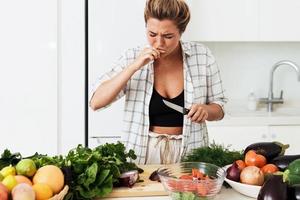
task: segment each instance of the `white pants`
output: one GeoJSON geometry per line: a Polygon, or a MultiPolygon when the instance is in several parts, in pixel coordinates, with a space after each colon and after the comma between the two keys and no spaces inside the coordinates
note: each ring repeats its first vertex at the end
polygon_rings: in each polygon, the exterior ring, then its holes
{"type": "Polygon", "coordinates": [[[171,164],[180,162],[180,154],[182,146],[182,135],[178,135],[160,134],[153,132],[149,131],[149,136],[146,157],[146,164],[171,164]]]}

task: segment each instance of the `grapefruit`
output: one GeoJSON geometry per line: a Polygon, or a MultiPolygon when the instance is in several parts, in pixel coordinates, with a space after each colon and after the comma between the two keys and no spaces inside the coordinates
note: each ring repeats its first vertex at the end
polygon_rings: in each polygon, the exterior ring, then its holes
{"type": "Polygon", "coordinates": [[[59,167],[52,165],[47,165],[38,169],[33,178],[33,185],[37,184],[38,183],[42,183],[46,184],[50,186],[54,194],[55,194],[59,193],[62,189],[64,185],[64,177],[63,173],[59,167]]]}

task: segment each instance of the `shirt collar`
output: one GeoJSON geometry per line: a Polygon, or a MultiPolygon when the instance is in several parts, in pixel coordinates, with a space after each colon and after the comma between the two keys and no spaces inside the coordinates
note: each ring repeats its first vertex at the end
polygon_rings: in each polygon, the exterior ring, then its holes
{"type": "Polygon", "coordinates": [[[181,45],[183,53],[188,55],[189,57],[191,54],[191,47],[190,43],[186,42],[184,42],[180,40],[181,45]]]}

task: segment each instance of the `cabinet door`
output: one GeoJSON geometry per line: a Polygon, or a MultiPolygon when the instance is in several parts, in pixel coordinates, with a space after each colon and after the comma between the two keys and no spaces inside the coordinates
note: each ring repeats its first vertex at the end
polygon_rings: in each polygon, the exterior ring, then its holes
{"type": "Polygon", "coordinates": [[[1,69],[0,78],[0,126],[1,140],[0,151],[2,152],[6,147],[14,152],[19,152],[23,155],[30,155],[36,152],[53,155],[57,153],[57,119],[58,113],[57,108],[57,48],[57,1],[49,0],[42,1],[36,0],[16,0],[14,1],[0,1],[0,22],[1,26],[0,37],[0,53],[1,57],[0,62],[1,69]]]}
{"type": "Polygon", "coordinates": [[[191,20],[184,37],[189,40],[214,41],[250,41],[257,40],[258,34],[258,30],[257,26],[258,20],[258,0],[228,0],[224,1],[214,0],[190,0],[186,2],[188,2],[191,10],[191,20]]]}
{"type": "Polygon", "coordinates": [[[259,37],[260,41],[300,41],[300,28],[299,24],[300,14],[299,10],[300,10],[300,0],[284,0],[286,1],[278,0],[259,0],[259,11],[260,9],[259,16],[260,16],[259,23],[259,28],[260,32],[259,37]]]}
{"type": "Polygon", "coordinates": [[[274,141],[278,141],[285,144],[289,144],[291,146],[286,150],[286,154],[300,154],[300,148],[299,144],[300,138],[300,126],[270,126],[269,128],[269,132],[271,140],[274,141]]]}
{"type": "Polygon", "coordinates": [[[245,149],[248,145],[252,143],[259,142],[267,141],[268,139],[268,127],[266,126],[218,126],[210,126],[212,127],[208,127],[208,131],[209,137],[210,142],[214,141],[218,144],[224,144],[226,148],[226,146],[230,145],[230,149],[241,150],[245,149]]]}

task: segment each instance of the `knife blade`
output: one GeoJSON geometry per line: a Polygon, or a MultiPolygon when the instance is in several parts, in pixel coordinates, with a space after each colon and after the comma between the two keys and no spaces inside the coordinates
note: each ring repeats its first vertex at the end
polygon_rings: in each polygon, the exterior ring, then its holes
{"type": "Polygon", "coordinates": [[[188,113],[190,110],[178,105],[163,99],[164,104],[169,107],[183,114],[184,115],[188,114],[188,113]]]}

